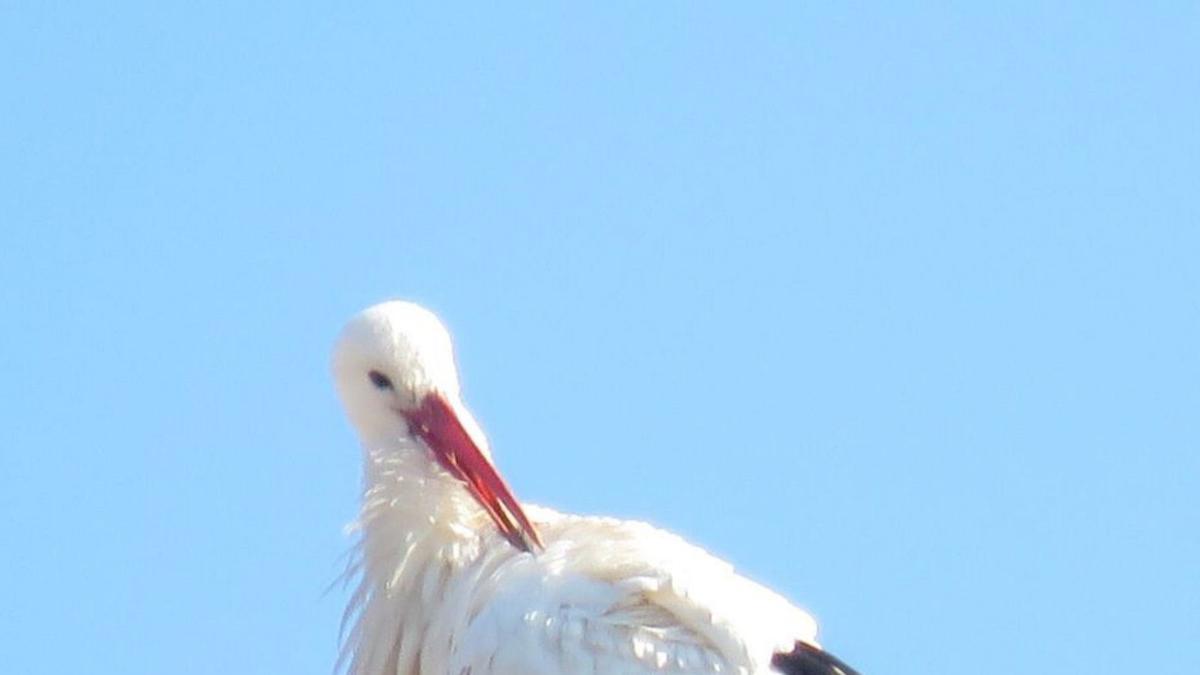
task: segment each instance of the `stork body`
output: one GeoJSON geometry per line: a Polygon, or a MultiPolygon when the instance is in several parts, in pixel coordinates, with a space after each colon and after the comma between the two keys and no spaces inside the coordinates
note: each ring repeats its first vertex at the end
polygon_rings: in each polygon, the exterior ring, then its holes
{"type": "Polygon", "coordinates": [[[723,673],[742,675],[856,675],[816,646],[816,625],[811,617],[771,591],[736,574],[730,566],[676,536],[638,522],[560,514],[547,509],[520,505],[494,470],[485,438],[461,401],[448,334],[432,314],[411,303],[391,302],[368,309],[346,326],[335,353],[334,368],[338,389],[364,446],[364,489],[356,560],[350,571],[358,583],[344,619],[349,631],[342,656],[352,675],[693,675],[723,673]]]}

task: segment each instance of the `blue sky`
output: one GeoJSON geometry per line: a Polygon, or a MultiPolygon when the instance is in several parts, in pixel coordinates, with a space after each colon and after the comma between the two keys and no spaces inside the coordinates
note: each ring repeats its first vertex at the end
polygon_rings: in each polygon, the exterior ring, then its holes
{"type": "Polygon", "coordinates": [[[1200,133],[1200,12],[1190,3],[955,6],[613,4],[597,7],[407,9],[394,2],[335,7],[311,4],[15,3],[0,7],[0,401],[0,520],[7,537],[0,647],[11,673],[330,673],[343,592],[322,593],[338,572],[358,489],[358,450],[328,383],[328,350],[342,322],[361,307],[392,296],[420,300],[440,312],[457,336],[468,401],[491,436],[500,466],[520,497],[566,510],[643,518],[685,534],[816,613],[827,645],[866,673],[1200,672],[1200,133]]]}

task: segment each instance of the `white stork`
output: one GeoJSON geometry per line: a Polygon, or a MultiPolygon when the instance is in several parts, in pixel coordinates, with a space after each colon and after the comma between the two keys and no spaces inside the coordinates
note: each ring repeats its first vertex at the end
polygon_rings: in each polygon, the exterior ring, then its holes
{"type": "Polygon", "coordinates": [[[343,619],[346,634],[340,662],[353,675],[660,675],[664,673],[754,675],[855,675],[854,671],[818,647],[814,619],[773,592],[735,573],[731,566],[673,535],[640,522],[568,515],[519,503],[493,467],[486,437],[463,403],[449,333],[431,312],[413,303],[394,301],[373,306],[352,319],[339,336],[332,364],[337,389],[364,448],[365,482],[355,559],[346,574],[358,582],[343,619]]]}

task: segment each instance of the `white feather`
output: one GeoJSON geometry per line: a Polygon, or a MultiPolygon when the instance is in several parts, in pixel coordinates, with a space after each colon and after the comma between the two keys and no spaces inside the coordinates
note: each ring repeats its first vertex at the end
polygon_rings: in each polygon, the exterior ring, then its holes
{"type": "Polygon", "coordinates": [[[541,532],[547,547],[535,555],[520,552],[501,536],[456,481],[435,471],[419,452],[403,453],[391,448],[367,452],[367,495],[358,526],[361,575],[355,597],[357,619],[344,646],[352,675],[462,674],[481,675],[557,675],[635,673],[767,673],[772,653],[790,650],[796,639],[815,643],[816,625],[811,617],[769,590],[736,574],[731,566],[674,535],[639,522],[565,515],[530,505],[526,510],[541,532]],[[422,513],[437,513],[433,522],[422,513]]]}

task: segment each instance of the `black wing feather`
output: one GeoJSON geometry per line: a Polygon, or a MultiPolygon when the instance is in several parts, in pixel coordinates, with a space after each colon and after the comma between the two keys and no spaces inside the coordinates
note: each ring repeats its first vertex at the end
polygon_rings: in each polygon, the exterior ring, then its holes
{"type": "Polygon", "coordinates": [[[834,656],[819,648],[803,642],[797,641],[793,651],[786,653],[781,652],[774,655],[772,661],[773,667],[784,675],[860,675],[857,671],[851,668],[834,656]]]}

